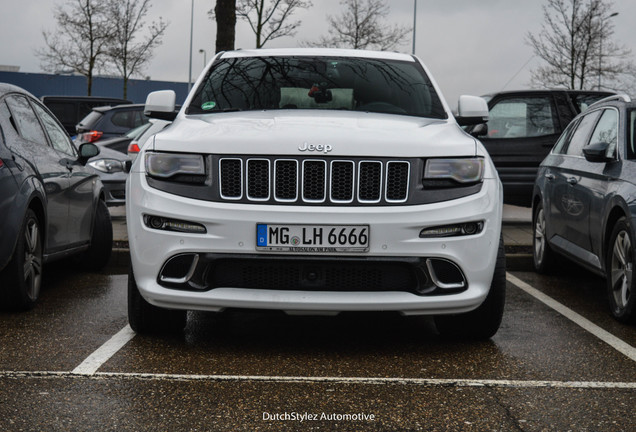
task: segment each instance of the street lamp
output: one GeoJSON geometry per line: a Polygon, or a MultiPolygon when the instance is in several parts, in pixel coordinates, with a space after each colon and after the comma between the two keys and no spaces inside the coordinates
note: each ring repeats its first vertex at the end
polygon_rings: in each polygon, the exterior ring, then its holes
{"type": "Polygon", "coordinates": [[[600,21],[599,38],[599,54],[598,77],[598,86],[597,90],[601,91],[602,69],[602,46],[604,27],[604,21],[610,18],[617,16],[620,13],[616,12],[604,18],[602,17],[600,18],[601,22],[600,21]]]}
{"type": "Polygon", "coordinates": [[[199,49],[199,53],[202,53],[203,55],[203,66],[205,69],[205,67],[207,63],[207,54],[205,49],[199,49]]]}
{"type": "Polygon", "coordinates": [[[188,89],[188,93],[190,92],[192,85],[192,60],[193,32],[193,20],[194,12],[193,14],[194,4],[194,0],[192,0],[191,3],[191,15],[190,38],[189,61],[189,74],[188,89]]]}
{"type": "Polygon", "coordinates": [[[415,55],[416,37],[416,20],[417,4],[417,0],[414,0],[413,24],[412,39],[412,54],[415,55]]]}

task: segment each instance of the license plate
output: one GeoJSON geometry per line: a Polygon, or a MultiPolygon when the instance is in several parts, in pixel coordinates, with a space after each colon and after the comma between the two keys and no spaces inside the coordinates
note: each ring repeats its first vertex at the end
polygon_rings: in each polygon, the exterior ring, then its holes
{"type": "Polygon", "coordinates": [[[369,225],[291,225],[269,224],[257,224],[256,231],[256,249],[261,251],[286,252],[325,253],[334,252],[369,252],[369,225]]]}

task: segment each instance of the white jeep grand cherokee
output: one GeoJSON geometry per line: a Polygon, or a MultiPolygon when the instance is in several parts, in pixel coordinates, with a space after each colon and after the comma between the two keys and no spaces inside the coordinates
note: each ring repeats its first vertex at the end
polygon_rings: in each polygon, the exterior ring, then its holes
{"type": "MultiPolygon", "coordinates": [[[[424,65],[415,57],[398,53],[321,49],[229,51],[218,54],[200,77],[172,125],[147,142],[133,166],[127,186],[127,218],[132,266],[129,278],[128,308],[130,325],[137,332],[184,329],[187,310],[221,311],[226,308],[278,309],[291,313],[326,314],[347,311],[398,311],[403,314],[434,314],[439,333],[487,338],[495,334],[501,322],[505,298],[505,260],[501,238],[502,188],[491,160],[481,143],[463,132],[458,123],[483,122],[489,113],[483,99],[466,96],[460,98],[456,121],[424,65]]],[[[150,116],[167,118],[174,111],[175,93],[166,91],[149,94],[146,109],[150,116]]]]}

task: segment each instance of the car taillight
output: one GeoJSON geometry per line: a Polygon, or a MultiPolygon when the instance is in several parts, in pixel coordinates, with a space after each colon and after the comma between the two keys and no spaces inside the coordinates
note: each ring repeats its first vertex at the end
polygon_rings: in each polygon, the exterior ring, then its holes
{"type": "Polygon", "coordinates": [[[133,142],[129,144],[127,151],[129,153],[139,153],[140,151],[140,149],[137,143],[135,142],[133,142]]]}
{"type": "Polygon", "coordinates": [[[4,167],[4,163],[2,159],[0,159],[0,169],[4,167]]]}
{"type": "Polygon", "coordinates": [[[92,131],[86,132],[79,135],[79,141],[85,143],[91,143],[95,142],[101,138],[103,134],[104,133],[100,131],[96,131],[92,131]]]}

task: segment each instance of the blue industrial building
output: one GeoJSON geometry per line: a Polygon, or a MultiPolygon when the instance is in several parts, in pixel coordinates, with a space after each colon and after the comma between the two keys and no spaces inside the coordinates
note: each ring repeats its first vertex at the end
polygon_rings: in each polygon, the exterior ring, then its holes
{"type": "MultiPolygon", "coordinates": [[[[53,95],[58,96],[87,96],[87,78],[81,75],[69,75],[14,72],[0,71],[0,82],[9,83],[23,88],[39,98],[43,96],[53,95]]],[[[128,82],[127,95],[126,99],[130,100],[134,103],[145,103],[146,97],[150,92],[158,90],[174,90],[177,96],[176,100],[178,104],[182,104],[185,100],[188,90],[188,84],[180,82],[159,81],[131,79],[128,82]]],[[[123,79],[111,77],[93,76],[92,96],[112,97],[123,98],[123,79]]]]}

